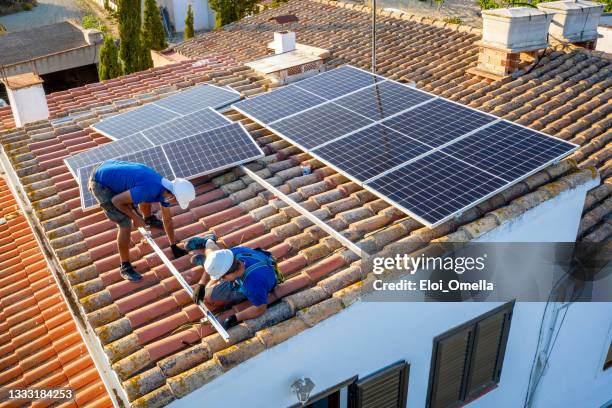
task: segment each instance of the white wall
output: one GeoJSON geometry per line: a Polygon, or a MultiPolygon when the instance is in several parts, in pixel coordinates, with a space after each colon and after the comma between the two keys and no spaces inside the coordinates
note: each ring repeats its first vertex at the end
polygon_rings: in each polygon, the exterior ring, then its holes
{"type": "Polygon", "coordinates": [[[172,0],[172,7],[169,12],[175,26],[175,32],[184,32],[185,24],[184,24],[187,13],[188,4],[191,4],[194,16],[194,29],[197,31],[211,29],[215,26],[210,26],[210,18],[209,13],[211,12],[207,0],[172,0]]]}
{"type": "Polygon", "coordinates": [[[7,92],[16,127],[20,127],[28,123],[49,118],[49,112],[45,93],[42,84],[13,90],[7,88],[7,92]]]}
{"type": "MultiPolygon", "coordinates": [[[[310,377],[316,385],[312,396],[355,375],[362,377],[399,360],[405,360],[411,364],[407,407],[420,408],[425,406],[434,337],[496,307],[501,303],[416,303],[368,302],[360,301],[338,314],[242,364],[191,394],[172,403],[173,407],[205,406],[210,408],[247,406],[255,408],[285,407],[297,402],[290,390],[291,382],[300,377],[310,377]]],[[[611,398],[612,390],[612,370],[602,372],[603,358],[612,334],[612,303],[602,304],[571,304],[552,355],[549,369],[541,382],[535,401],[538,408],[598,408],[611,398]]],[[[515,408],[523,406],[545,304],[523,302],[515,305],[501,379],[498,387],[470,404],[469,408],[515,408]]],[[[519,241],[573,241],[577,230],[581,205],[589,185],[561,194],[548,205],[539,206],[508,226],[483,237],[481,241],[489,239],[500,242],[519,241]]]]}

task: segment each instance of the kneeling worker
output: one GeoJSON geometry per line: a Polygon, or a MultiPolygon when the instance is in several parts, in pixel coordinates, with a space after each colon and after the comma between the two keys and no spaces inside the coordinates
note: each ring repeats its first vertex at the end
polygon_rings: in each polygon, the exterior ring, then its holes
{"type": "MultiPolygon", "coordinates": [[[[268,296],[277,283],[283,282],[282,276],[276,266],[276,262],[270,253],[261,249],[253,249],[246,247],[236,247],[229,249],[220,249],[213,236],[208,238],[194,238],[201,241],[195,246],[200,248],[205,247],[205,255],[199,254],[192,257],[192,262],[204,266],[204,272],[193,293],[193,299],[196,304],[202,300],[209,309],[218,306],[239,303],[246,299],[251,302],[255,308],[248,308],[224,320],[223,326],[227,329],[245,320],[255,318],[263,314],[267,310],[268,296]]],[[[187,244],[188,250],[193,243],[192,238],[187,244]]]]}
{"type": "Polygon", "coordinates": [[[121,262],[120,273],[124,279],[132,281],[139,281],[142,277],[132,266],[129,259],[130,239],[132,223],[136,228],[148,226],[156,229],[164,229],[171,245],[171,249],[175,258],[186,255],[187,251],[177,246],[169,205],[177,201],[181,209],[186,209],[188,205],[195,197],[195,188],[189,181],[178,178],[172,181],[166,179],[153,169],[143,164],[111,160],[107,160],[92,171],[89,182],[89,189],[109,219],[118,225],[117,244],[121,262]],[[155,202],[160,203],[163,223],[151,213],[151,205],[155,202]],[[142,216],[136,211],[135,205],[139,206],[142,216]]]}

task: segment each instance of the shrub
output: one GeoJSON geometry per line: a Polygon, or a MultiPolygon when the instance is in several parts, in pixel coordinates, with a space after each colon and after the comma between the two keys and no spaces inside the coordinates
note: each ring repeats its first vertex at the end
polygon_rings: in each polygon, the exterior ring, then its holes
{"type": "Polygon", "coordinates": [[[463,23],[462,22],[461,18],[457,17],[446,17],[448,18],[444,18],[443,21],[450,24],[455,24],[459,25],[463,23]]]}

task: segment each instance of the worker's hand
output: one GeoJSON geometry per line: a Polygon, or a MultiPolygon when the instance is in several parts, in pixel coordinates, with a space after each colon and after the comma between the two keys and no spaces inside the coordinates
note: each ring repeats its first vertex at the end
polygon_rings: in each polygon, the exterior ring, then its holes
{"type": "Polygon", "coordinates": [[[180,248],[177,244],[173,244],[172,246],[171,244],[171,250],[175,259],[177,259],[188,254],[188,252],[182,248],[180,248]]]}
{"type": "Polygon", "coordinates": [[[193,300],[195,304],[198,304],[199,302],[203,302],[205,294],[205,285],[200,283],[198,283],[195,288],[193,292],[193,300]]]}
{"type": "Polygon", "coordinates": [[[146,225],[144,219],[143,219],[140,217],[136,217],[132,219],[134,227],[137,228],[145,228],[146,225]]]}
{"type": "Polygon", "coordinates": [[[226,330],[238,324],[238,321],[236,315],[232,315],[224,320],[222,324],[223,326],[226,330]]]}

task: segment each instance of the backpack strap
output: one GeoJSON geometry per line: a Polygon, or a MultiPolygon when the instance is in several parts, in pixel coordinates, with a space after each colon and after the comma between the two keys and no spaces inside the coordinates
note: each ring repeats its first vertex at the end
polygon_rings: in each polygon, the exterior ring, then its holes
{"type": "Polygon", "coordinates": [[[277,263],[272,254],[271,253],[260,248],[250,249],[252,248],[241,248],[240,252],[236,253],[235,258],[242,261],[248,258],[255,260],[255,262],[246,269],[240,279],[241,283],[243,283],[251,272],[260,267],[265,266],[272,268],[274,270],[277,284],[284,282],[284,277],[277,267],[277,263]]]}

